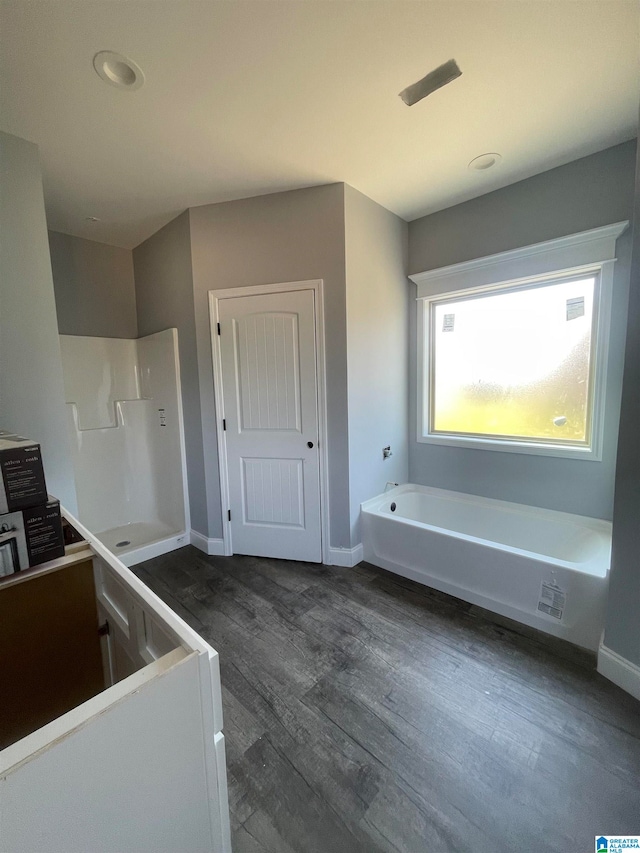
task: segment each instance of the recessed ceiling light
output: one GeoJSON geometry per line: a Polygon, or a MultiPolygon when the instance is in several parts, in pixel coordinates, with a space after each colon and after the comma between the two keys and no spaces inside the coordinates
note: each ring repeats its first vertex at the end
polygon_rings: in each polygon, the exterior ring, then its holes
{"type": "Polygon", "coordinates": [[[497,165],[502,161],[502,156],[498,153],[492,152],[490,153],[486,153],[471,160],[468,166],[469,169],[477,171],[485,171],[497,165]]]}
{"type": "Polygon", "coordinates": [[[100,51],[93,57],[93,65],[96,72],[105,82],[122,89],[135,90],[140,88],[144,82],[144,74],[137,64],[121,54],[110,51],[100,51]]]}

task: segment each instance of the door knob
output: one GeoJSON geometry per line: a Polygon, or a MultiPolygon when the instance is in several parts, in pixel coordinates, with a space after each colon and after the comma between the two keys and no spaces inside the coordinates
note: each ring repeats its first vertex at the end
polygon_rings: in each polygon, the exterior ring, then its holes
{"type": "Polygon", "coordinates": [[[308,441],[307,444],[308,448],[310,448],[310,449],[314,447],[314,443],[312,441],[308,441]]]}

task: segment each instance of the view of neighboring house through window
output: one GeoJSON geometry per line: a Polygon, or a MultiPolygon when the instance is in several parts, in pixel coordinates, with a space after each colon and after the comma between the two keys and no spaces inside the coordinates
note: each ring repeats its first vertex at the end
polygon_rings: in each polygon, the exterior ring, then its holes
{"type": "Polygon", "coordinates": [[[593,394],[593,370],[595,330],[594,300],[596,296],[599,271],[574,277],[539,281],[525,286],[488,289],[462,297],[444,298],[431,302],[428,323],[431,338],[429,379],[430,383],[429,434],[473,436],[548,444],[588,446],[590,442],[593,394]]]}

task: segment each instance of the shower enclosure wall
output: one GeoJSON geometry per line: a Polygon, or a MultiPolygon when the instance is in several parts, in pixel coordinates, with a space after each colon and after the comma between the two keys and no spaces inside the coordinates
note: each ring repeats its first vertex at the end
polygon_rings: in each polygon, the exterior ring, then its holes
{"type": "Polygon", "coordinates": [[[69,429],[75,471],[79,520],[128,566],[188,544],[189,521],[179,369],[177,330],[169,329],[140,339],[119,339],[60,335],[69,429]]]}

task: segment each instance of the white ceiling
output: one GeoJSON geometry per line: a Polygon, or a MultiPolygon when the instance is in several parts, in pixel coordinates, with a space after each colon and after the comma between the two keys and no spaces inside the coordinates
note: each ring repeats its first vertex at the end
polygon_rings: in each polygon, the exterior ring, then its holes
{"type": "Polygon", "coordinates": [[[49,224],[53,229],[125,247],[135,246],[186,207],[328,182],[345,181],[408,221],[634,137],[637,129],[639,78],[639,7],[636,0],[490,0],[329,0],[257,0],[77,0],[1,0],[0,128],[39,144],[49,224]],[[146,74],[145,86],[133,93],[103,83],[91,67],[94,54],[108,48],[134,59],[146,74]],[[410,109],[397,96],[402,89],[451,57],[457,60],[463,76],[410,109]],[[487,173],[470,172],[466,163],[489,150],[503,154],[502,164],[487,173]]]}

